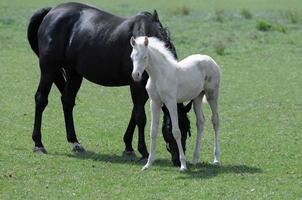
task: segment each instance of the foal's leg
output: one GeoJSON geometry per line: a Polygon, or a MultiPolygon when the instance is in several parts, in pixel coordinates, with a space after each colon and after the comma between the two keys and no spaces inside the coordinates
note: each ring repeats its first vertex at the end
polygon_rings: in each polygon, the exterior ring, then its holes
{"type": "Polygon", "coordinates": [[[197,164],[198,161],[200,157],[201,149],[202,136],[204,125],[204,117],[202,109],[202,104],[203,94],[199,96],[192,102],[194,102],[193,106],[196,117],[197,134],[196,141],[195,150],[193,156],[192,164],[194,165],[197,164]]]}
{"type": "Polygon", "coordinates": [[[160,116],[161,106],[161,104],[162,103],[151,100],[150,102],[151,110],[151,128],[150,135],[151,139],[150,150],[150,154],[148,160],[146,164],[142,169],[142,170],[146,170],[147,169],[153,164],[155,157],[156,141],[157,137],[159,120],[160,116]]]}
{"type": "Polygon", "coordinates": [[[219,123],[218,104],[218,89],[214,89],[216,90],[206,93],[206,96],[210,106],[212,113],[212,122],[215,136],[214,134],[214,164],[219,164],[220,162],[220,151],[218,139],[219,133],[219,123]]]}
{"type": "Polygon", "coordinates": [[[67,138],[68,142],[72,143],[73,147],[73,151],[80,152],[86,151],[85,150],[80,144],[77,139],[75,130],[74,126],[73,115],[73,110],[75,103],[75,98],[78,91],[81,85],[83,77],[79,75],[79,74],[72,70],[70,70],[67,75],[67,79],[66,83],[61,99],[64,113],[65,123],[67,138]]]}
{"type": "Polygon", "coordinates": [[[181,164],[180,170],[183,171],[187,170],[185,155],[183,149],[181,141],[181,133],[179,127],[178,121],[177,104],[177,103],[172,101],[170,102],[165,103],[166,107],[168,108],[172,123],[172,132],[175,139],[176,140],[179,151],[179,157],[181,164]]]}
{"type": "Polygon", "coordinates": [[[148,95],[146,91],[144,86],[140,83],[133,82],[130,86],[131,94],[132,99],[134,107],[133,108],[131,118],[129,122],[129,124],[124,136],[124,140],[126,147],[125,152],[129,152],[133,151],[132,145],[132,141],[135,127],[136,124],[138,127],[138,151],[141,153],[142,157],[140,160],[148,158],[149,155],[146,147],[144,131],[146,123],[145,104],[148,99],[148,95]]]}
{"type": "Polygon", "coordinates": [[[50,66],[47,62],[43,63],[44,62],[40,60],[41,75],[39,85],[35,95],[35,117],[32,138],[35,143],[35,146],[33,151],[36,152],[47,153],[47,152],[42,143],[41,137],[41,128],[42,118],[43,112],[48,103],[48,97],[54,78],[55,70],[50,67],[54,66],[50,66]]]}

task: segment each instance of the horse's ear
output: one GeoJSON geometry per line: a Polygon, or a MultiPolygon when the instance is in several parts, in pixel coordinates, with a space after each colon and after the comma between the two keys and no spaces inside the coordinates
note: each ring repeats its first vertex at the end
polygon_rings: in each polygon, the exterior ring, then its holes
{"type": "Polygon", "coordinates": [[[147,46],[148,46],[149,40],[148,42],[148,38],[149,37],[145,36],[144,45],[147,46]]]}
{"type": "Polygon", "coordinates": [[[191,110],[193,101],[192,99],[184,108],[184,111],[187,113],[191,110]]]}
{"type": "Polygon", "coordinates": [[[159,19],[158,14],[156,10],[154,10],[153,15],[153,21],[155,22],[159,22],[159,19]]]}
{"type": "Polygon", "coordinates": [[[133,48],[136,44],[136,42],[133,36],[132,36],[130,40],[130,43],[133,48]]]}

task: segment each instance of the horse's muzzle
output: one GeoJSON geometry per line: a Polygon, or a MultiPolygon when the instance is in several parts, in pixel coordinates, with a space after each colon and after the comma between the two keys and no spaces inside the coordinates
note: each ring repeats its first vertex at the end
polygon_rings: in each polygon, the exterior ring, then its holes
{"type": "Polygon", "coordinates": [[[137,82],[139,82],[141,80],[142,76],[139,72],[133,72],[132,75],[133,80],[137,82]]]}

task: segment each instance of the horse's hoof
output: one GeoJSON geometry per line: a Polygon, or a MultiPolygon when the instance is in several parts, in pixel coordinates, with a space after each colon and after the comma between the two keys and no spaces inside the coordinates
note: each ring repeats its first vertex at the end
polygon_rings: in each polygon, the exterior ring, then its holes
{"type": "Polygon", "coordinates": [[[37,147],[35,146],[33,150],[34,153],[38,153],[47,154],[47,152],[45,148],[43,147],[37,147]]]}
{"type": "Polygon", "coordinates": [[[81,153],[86,152],[85,148],[79,143],[72,143],[73,148],[72,149],[73,152],[81,153]]]}
{"type": "Polygon", "coordinates": [[[135,157],[136,155],[134,151],[130,151],[124,150],[123,152],[123,156],[135,157]]]}
{"type": "Polygon", "coordinates": [[[139,163],[146,164],[148,160],[148,158],[144,157],[143,157],[139,159],[135,162],[139,163]]]}

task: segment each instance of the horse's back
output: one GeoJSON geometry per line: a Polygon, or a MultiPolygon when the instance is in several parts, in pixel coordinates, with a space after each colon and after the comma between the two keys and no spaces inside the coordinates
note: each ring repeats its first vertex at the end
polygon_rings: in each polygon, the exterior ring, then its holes
{"type": "Polygon", "coordinates": [[[74,25],[79,18],[81,9],[85,8],[85,5],[76,3],[64,3],[66,4],[61,4],[54,8],[50,10],[50,12],[46,15],[41,24],[39,28],[38,35],[38,40],[40,56],[40,60],[47,56],[47,59],[54,59],[58,61],[62,60],[65,54],[65,48],[67,44],[66,40],[70,37],[71,30],[74,25]]]}
{"type": "Polygon", "coordinates": [[[209,89],[219,86],[220,78],[220,69],[218,65],[216,63],[211,57],[207,55],[196,54],[187,57],[179,62],[179,68],[180,74],[183,78],[181,79],[183,83],[180,85],[185,85],[195,91],[209,89]]]}
{"type": "Polygon", "coordinates": [[[218,90],[220,82],[220,68],[218,64],[214,61],[214,59],[207,55],[196,55],[196,59],[199,59],[198,66],[203,72],[205,76],[204,77],[204,86],[205,90],[211,91],[218,90]]]}
{"type": "Polygon", "coordinates": [[[220,69],[218,65],[214,60],[214,59],[207,55],[198,54],[194,54],[187,57],[179,62],[179,66],[186,71],[192,69],[192,71],[196,70],[206,75],[207,74],[220,74],[220,69]]]}
{"type": "Polygon", "coordinates": [[[65,3],[57,6],[50,10],[50,11],[45,17],[43,21],[40,26],[38,33],[39,49],[41,56],[46,55],[54,57],[57,57],[58,61],[63,55],[65,58],[65,51],[69,44],[70,45],[72,35],[76,32],[79,34],[81,33],[80,37],[89,38],[94,34],[96,34],[97,25],[101,20],[108,21],[108,18],[112,18],[115,17],[111,14],[100,10],[94,7],[88,5],[77,3],[65,3]],[[83,36],[85,33],[85,37],[83,36]]]}

